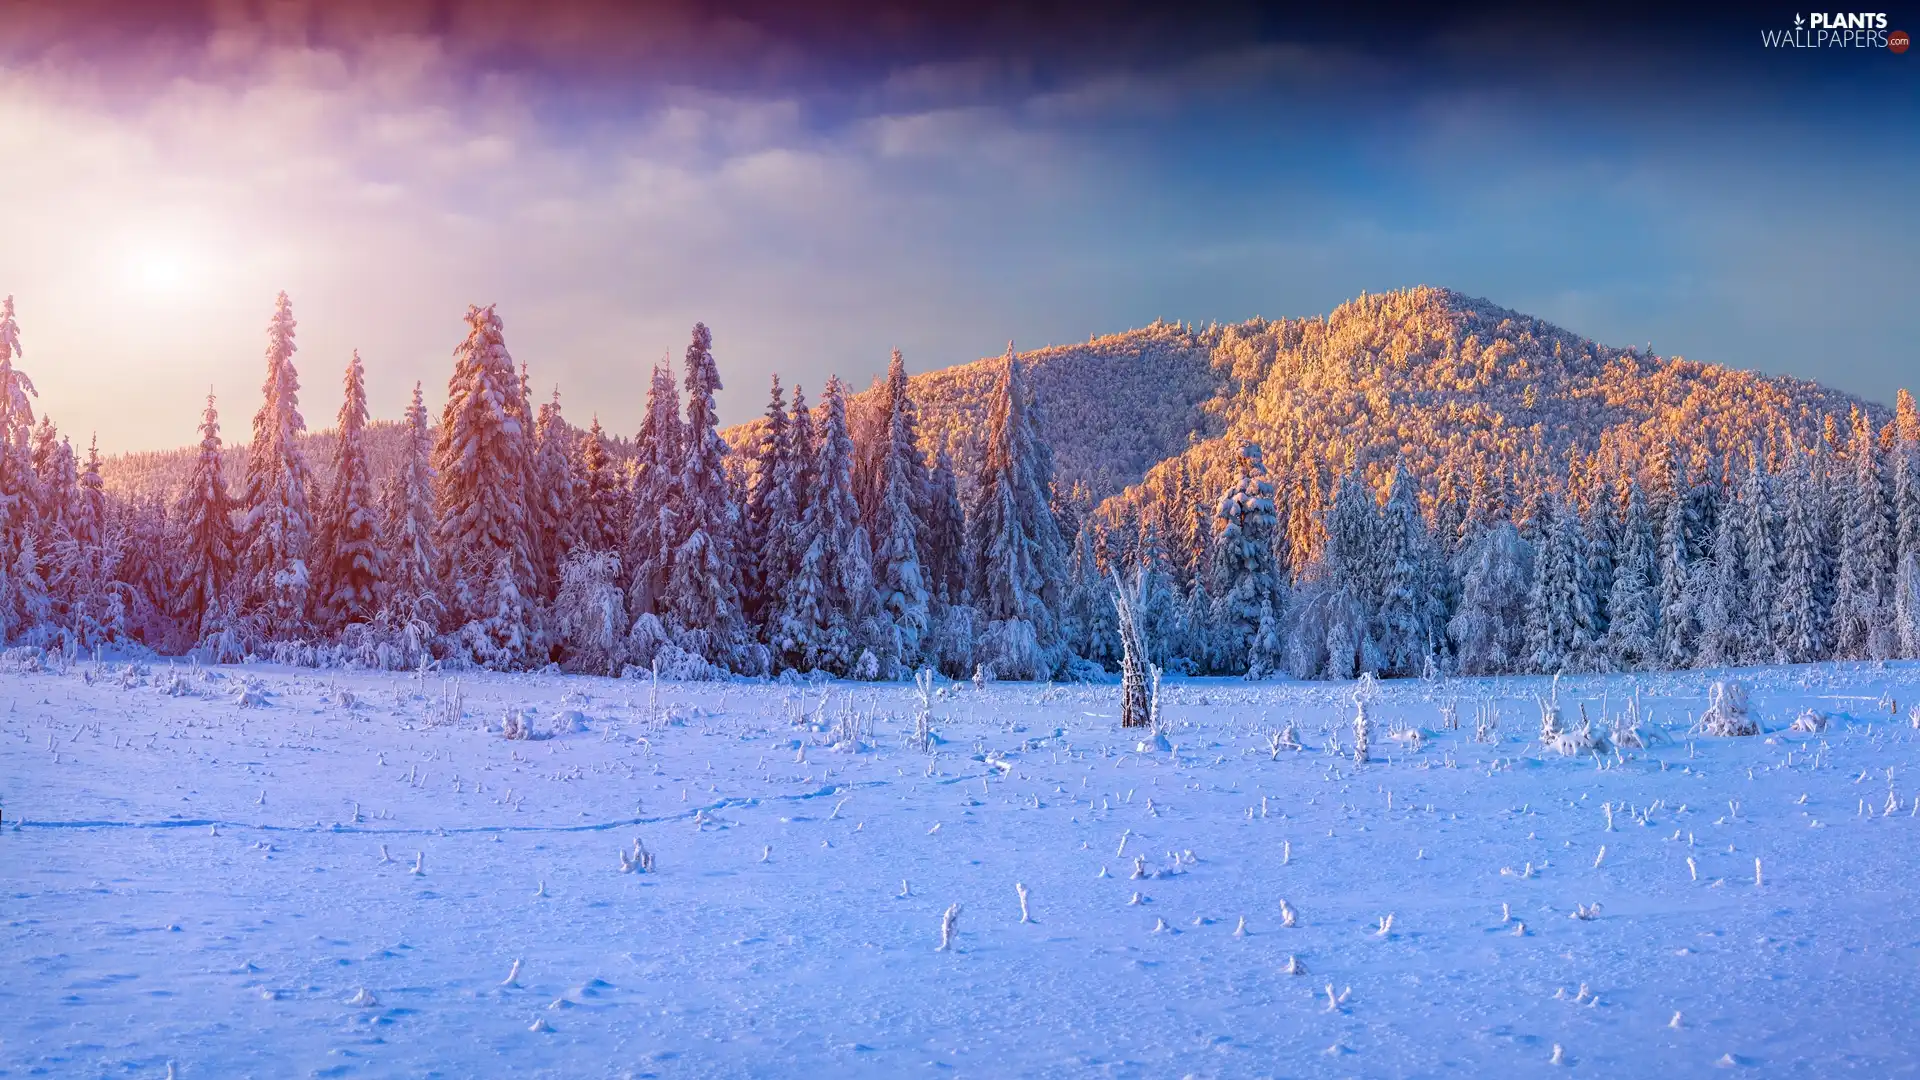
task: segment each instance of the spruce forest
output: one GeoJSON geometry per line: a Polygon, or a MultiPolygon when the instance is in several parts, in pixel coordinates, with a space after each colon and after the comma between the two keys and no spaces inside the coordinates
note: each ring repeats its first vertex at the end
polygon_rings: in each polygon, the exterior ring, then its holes
{"type": "Polygon", "coordinates": [[[1173,324],[911,376],[898,352],[873,387],[771,385],[763,417],[723,431],[714,406],[722,375],[712,331],[696,324],[679,364],[653,367],[641,429],[629,437],[574,425],[510,352],[501,313],[473,307],[442,398],[416,386],[399,423],[371,423],[359,355],[304,366],[344,372],[345,401],[331,431],[311,433],[301,412],[295,311],[283,293],[269,318],[259,401],[206,403],[193,449],[103,460],[95,438],[83,456],[36,407],[11,298],[0,316],[0,628],[9,645],[384,670],[559,670],[604,675],[646,671],[677,679],[819,673],[862,680],[902,680],[927,667],[959,679],[1104,680],[1122,661],[1115,591],[1127,589],[1150,661],[1169,673],[1317,679],[1629,671],[1920,657],[1920,415],[1904,390],[1893,411],[1815,385],[1607,346],[1440,288],[1363,296],[1326,316],[1200,328],[1173,324]],[[254,408],[243,448],[222,430],[221,405],[254,408]]]}

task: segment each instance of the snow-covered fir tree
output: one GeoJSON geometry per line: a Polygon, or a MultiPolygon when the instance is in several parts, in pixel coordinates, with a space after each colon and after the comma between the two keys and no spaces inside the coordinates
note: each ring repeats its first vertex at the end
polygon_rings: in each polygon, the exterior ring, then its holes
{"type": "Polygon", "coordinates": [[[743,612],[750,626],[765,628],[771,605],[776,607],[791,571],[790,542],[785,535],[797,526],[797,507],[792,492],[792,464],[790,424],[779,376],[774,374],[763,424],[752,447],[747,495],[742,507],[742,530],[746,541],[743,553],[743,612]]]}
{"type": "Polygon", "coordinates": [[[1581,669],[1595,653],[1593,598],[1586,588],[1584,538],[1576,509],[1556,499],[1546,502],[1540,527],[1541,539],[1527,615],[1527,645],[1533,670],[1548,674],[1581,669]]]}
{"type": "Polygon", "coordinates": [[[1847,456],[1848,471],[1840,490],[1840,528],[1833,614],[1835,655],[1847,659],[1887,659],[1893,652],[1887,607],[1891,594],[1891,559],[1893,548],[1888,502],[1880,470],[1877,442],[1864,416],[1855,412],[1847,456]]]}
{"type": "Polygon", "coordinates": [[[583,530],[589,527],[577,504],[577,465],[574,457],[573,434],[564,417],[559,391],[556,387],[549,401],[539,407],[535,427],[534,480],[529,495],[529,526],[546,539],[539,549],[540,575],[543,579],[558,577],[560,563],[567,553],[582,544],[583,530]]]}
{"type": "Polygon", "coordinates": [[[735,547],[737,510],[729,489],[725,463],[728,448],[719,435],[714,394],[722,386],[712,352],[712,337],[704,323],[696,323],[685,357],[686,430],[676,488],[677,504],[666,593],[669,625],[685,650],[713,663],[732,663],[741,640],[740,574],[735,547]]]}
{"type": "Polygon", "coordinates": [[[635,477],[633,483],[635,510],[627,540],[625,563],[629,582],[629,609],[637,618],[650,615],[657,621],[667,613],[666,598],[673,539],[677,532],[678,473],[682,454],[682,438],[678,394],[669,365],[664,360],[653,367],[642,426],[636,438],[635,477]]]}
{"type": "Polygon", "coordinates": [[[0,570],[4,570],[16,558],[21,538],[35,526],[37,514],[33,452],[34,415],[31,401],[37,393],[30,379],[13,362],[23,354],[12,295],[0,303],[0,570]]]}
{"type": "Polygon", "coordinates": [[[1627,507],[1614,550],[1614,566],[1607,607],[1609,616],[1604,645],[1609,668],[1622,671],[1636,671],[1656,664],[1659,599],[1655,558],[1656,541],[1644,493],[1636,480],[1629,482],[1627,507]]]}
{"type": "Polygon", "coordinates": [[[618,522],[618,475],[607,450],[605,435],[596,415],[591,421],[589,429],[580,439],[572,475],[577,488],[571,511],[578,524],[575,543],[580,548],[594,552],[611,552],[616,550],[615,541],[618,522]]]}
{"type": "Polygon", "coordinates": [[[203,641],[209,631],[221,629],[220,622],[227,610],[234,570],[236,540],[232,519],[234,506],[223,475],[222,442],[215,396],[209,391],[200,427],[201,439],[193,470],[174,510],[181,543],[179,556],[175,613],[186,623],[189,637],[196,643],[203,641]]]}
{"type": "Polygon", "coordinates": [[[1688,538],[1688,500],[1677,490],[1665,500],[1665,510],[1658,537],[1658,630],[1657,649],[1659,666],[1673,668],[1690,666],[1696,648],[1699,624],[1695,604],[1698,587],[1690,581],[1694,571],[1694,559],[1690,552],[1688,538]]]}
{"type": "Polygon", "coordinates": [[[458,348],[434,448],[437,523],[435,541],[445,591],[442,596],[454,625],[475,624],[463,638],[491,663],[520,654],[532,643],[530,626],[508,622],[528,610],[526,594],[533,572],[527,517],[527,432],[513,408],[520,380],[505,346],[501,321],[492,307],[472,306],[467,311],[468,336],[458,348]]]}
{"type": "Polygon", "coordinates": [[[309,470],[299,440],[306,427],[298,407],[299,380],[293,363],[295,323],[289,297],[281,292],[269,328],[262,404],[254,417],[242,506],[239,603],[254,632],[274,641],[296,640],[309,634],[307,619],[311,578],[310,549],[314,528],[309,470]]]}
{"type": "Polygon", "coordinates": [[[366,447],[367,407],[363,364],[356,349],[348,365],[344,381],[344,400],[339,414],[332,486],[322,511],[315,545],[320,625],[331,630],[373,618],[384,578],[384,553],[379,544],[377,515],[366,447]]]}
{"type": "Polygon", "coordinates": [[[1745,519],[1753,508],[1730,495],[1718,512],[1713,542],[1706,562],[1699,565],[1693,580],[1698,584],[1700,632],[1695,662],[1700,667],[1732,666],[1741,663],[1755,651],[1757,631],[1747,600],[1752,591],[1748,576],[1746,540],[1748,529],[1745,519]]]}
{"type": "Polygon", "coordinates": [[[1772,639],[1779,656],[1790,663],[1806,663],[1825,658],[1829,645],[1824,579],[1825,544],[1813,458],[1795,451],[1794,462],[1784,477],[1785,491],[1781,544],[1779,585],[1772,614],[1772,639]]]}
{"type": "Polygon", "coordinates": [[[818,669],[840,674],[851,673],[868,645],[861,634],[876,605],[870,547],[853,491],[853,444],[847,428],[844,385],[830,377],[818,411],[820,424],[811,489],[797,533],[801,556],[786,589],[780,619],[769,639],[777,662],[804,670],[818,669]]]}
{"type": "Polygon", "coordinates": [[[438,563],[435,545],[435,499],[432,463],[433,442],[421,384],[417,383],[404,415],[399,459],[381,494],[381,538],[386,564],[383,599],[398,622],[420,621],[435,626],[441,612],[436,575],[438,563]]]}
{"type": "Polygon", "coordinates": [[[1419,676],[1441,651],[1446,632],[1444,568],[1420,512],[1414,482],[1404,467],[1396,464],[1388,498],[1380,519],[1380,565],[1383,571],[1376,634],[1382,646],[1386,673],[1419,676]]]}
{"type": "Polygon", "coordinates": [[[985,622],[980,661],[1005,678],[1047,678],[1063,666],[1066,658],[1055,615],[1064,600],[1066,571],[1064,546],[1051,508],[1051,455],[1033,427],[1028,392],[1010,344],[1001,380],[989,403],[986,448],[973,509],[968,518],[972,600],[985,622]]]}
{"type": "Polygon", "coordinates": [[[1773,481],[1764,464],[1758,446],[1749,448],[1748,464],[1737,494],[1745,565],[1744,581],[1746,596],[1741,615],[1749,646],[1741,662],[1756,664],[1781,663],[1775,635],[1775,613],[1780,581],[1780,515],[1776,505],[1773,481]]]}
{"type": "Polygon", "coordinates": [[[1257,680],[1276,673],[1283,661],[1275,624],[1284,609],[1273,551],[1277,521],[1273,485],[1265,469],[1261,447],[1250,442],[1240,448],[1239,480],[1222,495],[1216,509],[1211,578],[1213,608],[1210,617],[1218,646],[1231,668],[1257,680]]]}
{"type": "Polygon", "coordinates": [[[909,672],[918,667],[923,641],[930,627],[930,598],[920,545],[928,482],[925,465],[917,445],[917,419],[901,354],[896,348],[892,354],[882,397],[885,443],[879,459],[874,511],[868,519],[873,550],[873,572],[881,616],[886,620],[889,640],[882,642],[886,654],[880,656],[885,671],[909,672]]]}

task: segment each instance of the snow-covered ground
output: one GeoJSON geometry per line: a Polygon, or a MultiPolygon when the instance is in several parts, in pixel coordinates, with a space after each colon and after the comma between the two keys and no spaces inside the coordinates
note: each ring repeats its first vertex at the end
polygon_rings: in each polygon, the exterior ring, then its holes
{"type": "Polygon", "coordinates": [[[941,684],[930,711],[942,743],[931,756],[906,745],[918,701],[912,685],[662,685],[557,677],[387,675],[86,665],[0,675],[0,1077],[451,1076],[1534,1076],[1603,1076],[1898,1076],[1920,1071],[1920,815],[1912,705],[1920,703],[1920,667],[1829,666],[1744,672],[1762,737],[1688,738],[1709,679],[1695,675],[1562,681],[1564,711],[1619,714],[1632,690],[1671,741],[1605,759],[1542,756],[1536,679],[1384,684],[1372,700],[1372,764],[1350,761],[1354,687],[1182,680],[1165,688],[1170,753],[1117,728],[1117,687],[941,684]],[[529,709],[548,739],[508,742],[497,731],[507,708],[529,709]],[[1498,697],[1503,742],[1472,741],[1477,701],[1498,697]],[[1824,734],[1786,730],[1808,705],[1836,716],[1824,734]],[[1270,736],[1291,720],[1307,749],[1274,751],[1270,736]],[[938,952],[942,913],[958,904],[954,948],[938,952]],[[1387,736],[1396,723],[1426,728],[1418,751],[1387,736]],[[1456,697],[1460,728],[1443,728],[1441,704],[1456,697]],[[639,840],[653,867],[623,872],[639,840]],[[833,749],[850,725],[864,746],[833,749]]]}

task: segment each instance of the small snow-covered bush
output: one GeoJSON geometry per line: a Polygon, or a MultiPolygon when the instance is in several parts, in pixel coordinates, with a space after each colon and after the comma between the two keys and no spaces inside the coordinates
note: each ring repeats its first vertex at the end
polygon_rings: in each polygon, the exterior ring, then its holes
{"type": "Polygon", "coordinates": [[[1794,721],[1790,727],[1791,731],[1799,733],[1819,733],[1825,731],[1831,723],[1829,717],[1809,707],[1801,713],[1794,721]]]}
{"type": "Polygon", "coordinates": [[[501,724],[501,730],[503,737],[509,740],[528,740],[534,738],[534,730],[531,718],[524,710],[511,708],[504,713],[501,724]]]}
{"type": "Polygon", "coordinates": [[[1707,735],[1719,737],[1741,737],[1757,735],[1759,731],[1758,723],[1749,716],[1747,709],[1747,696],[1744,685],[1735,681],[1716,681],[1710,689],[1708,709],[1699,722],[1699,729],[1707,735]]]}
{"type": "Polygon", "coordinates": [[[675,644],[665,644],[654,656],[655,670],[662,681],[706,681],[724,678],[725,672],[717,668],[702,657],[675,644]]]}

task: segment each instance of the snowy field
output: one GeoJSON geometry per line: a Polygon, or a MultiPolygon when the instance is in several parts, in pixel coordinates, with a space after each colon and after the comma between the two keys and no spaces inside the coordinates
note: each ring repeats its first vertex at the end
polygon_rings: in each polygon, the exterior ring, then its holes
{"type": "Polygon", "coordinates": [[[932,700],[933,755],[907,746],[919,705],[913,685],[668,685],[548,676],[438,677],[78,664],[68,671],[0,675],[0,1076],[80,1077],[1013,1076],[1902,1076],[1920,1072],[1920,816],[1912,706],[1920,703],[1920,667],[1852,665],[1741,672],[1765,734],[1745,739],[1688,737],[1708,698],[1706,675],[1563,680],[1559,700],[1569,717],[1620,714],[1637,681],[1650,747],[1602,759],[1542,755],[1536,679],[1384,684],[1371,701],[1373,763],[1352,764],[1354,687],[1181,680],[1163,694],[1170,752],[1117,728],[1117,687],[941,684],[932,700]],[[542,738],[509,742],[498,733],[507,709],[526,710],[542,738]],[[1472,739],[1485,695],[1498,698],[1501,742],[1472,739]],[[1824,733],[1787,730],[1809,705],[1834,718],[1824,733]],[[1291,720],[1306,749],[1273,749],[1273,734],[1291,720]],[[952,949],[940,951],[942,914],[958,904],[952,949]],[[1424,746],[1388,738],[1396,724],[1425,728],[1424,746]]]}

